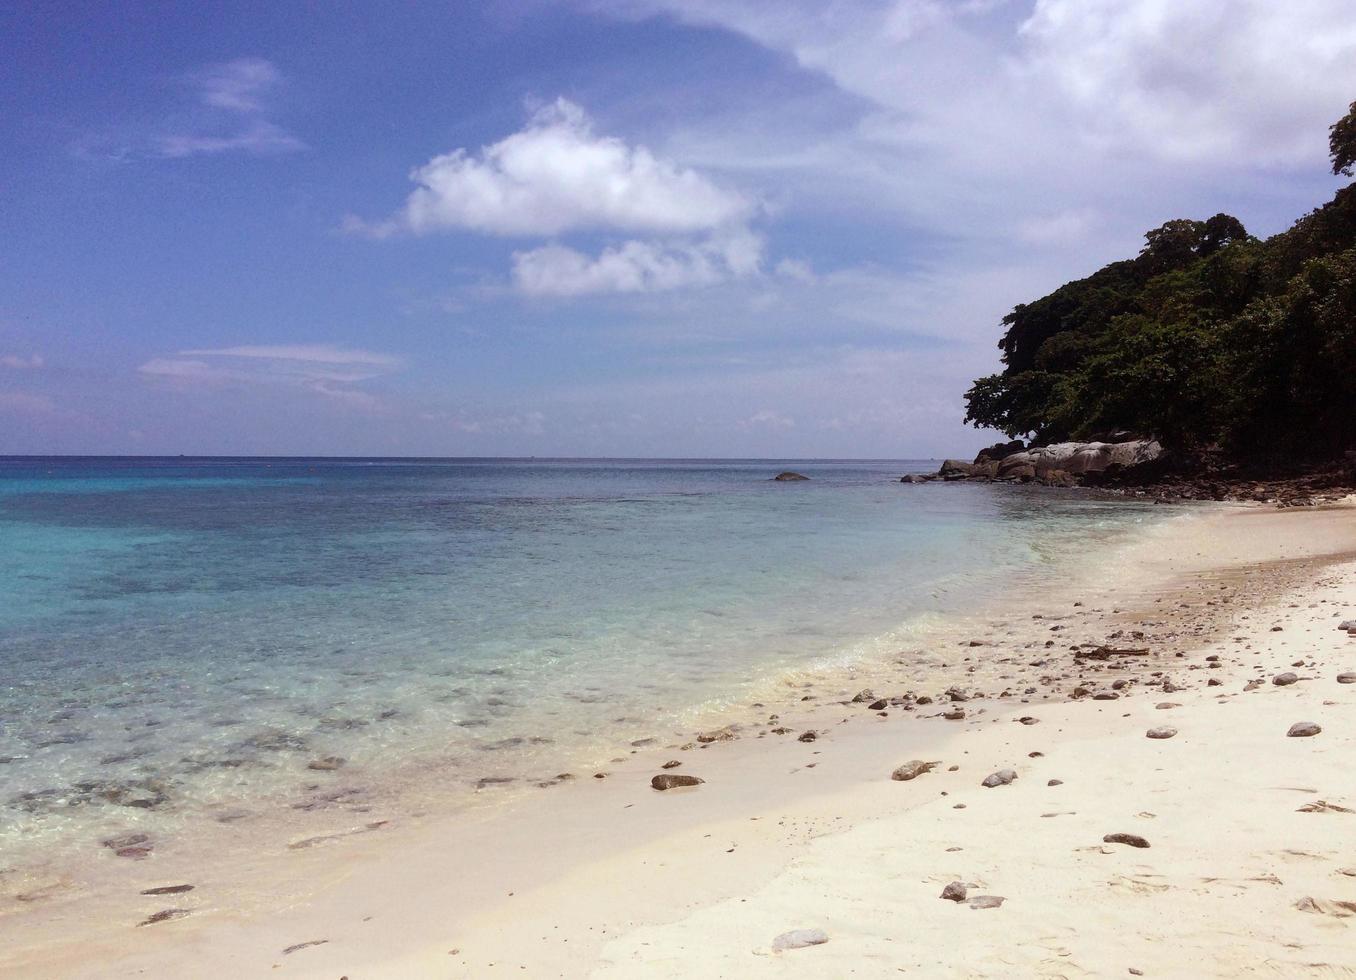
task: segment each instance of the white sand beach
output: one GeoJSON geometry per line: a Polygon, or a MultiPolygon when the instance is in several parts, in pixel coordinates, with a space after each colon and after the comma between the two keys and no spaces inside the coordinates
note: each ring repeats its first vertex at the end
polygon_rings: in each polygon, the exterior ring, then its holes
{"type": "Polygon", "coordinates": [[[1356,975],[1356,684],[1337,679],[1356,670],[1356,641],[1337,625],[1356,616],[1356,507],[1211,509],[1151,531],[1113,560],[1090,544],[1086,579],[1070,592],[1014,596],[1002,609],[977,611],[944,648],[906,652],[888,669],[809,678],[726,721],[729,736],[699,743],[692,731],[617,753],[620,760],[504,808],[377,828],[286,853],[261,855],[258,871],[275,876],[278,897],[245,909],[214,906],[211,868],[186,893],[143,897],[139,891],[168,884],[154,860],[128,863],[128,899],[111,919],[92,922],[80,904],[53,899],[6,919],[0,973],[16,977],[693,977],[1310,977],[1356,975]],[[656,792],[649,780],[664,771],[701,777],[701,785],[656,792]],[[777,937],[794,930],[822,930],[816,945],[777,950],[777,937]],[[941,899],[951,881],[1002,904],[941,899]],[[877,711],[851,698],[865,688],[881,699],[914,697],[877,711]],[[938,764],[907,782],[890,773],[912,759],[938,764]],[[985,777],[1009,768],[1017,775],[1009,785],[982,786],[985,777]],[[1113,833],[1141,836],[1148,848],[1103,841],[1113,833]],[[1298,721],[1322,727],[1313,737],[1286,736],[1298,721]],[[1176,729],[1169,738],[1146,738],[1159,725],[1176,729]]]}

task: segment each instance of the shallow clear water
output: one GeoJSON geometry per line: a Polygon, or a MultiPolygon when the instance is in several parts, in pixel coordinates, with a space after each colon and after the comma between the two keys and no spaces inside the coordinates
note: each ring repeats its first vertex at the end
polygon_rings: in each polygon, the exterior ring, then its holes
{"type": "Polygon", "coordinates": [[[674,725],[696,709],[737,702],[769,680],[807,666],[889,656],[928,622],[966,611],[1001,593],[1015,575],[1064,563],[1086,548],[1090,530],[1102,541],[1158,517],[1153,507],[1077,494],[984,485],[900,485],[899,474],[933,469],[926,463],[488,461],[8,459],[0,464],[0,846],[87,841],[90,827],[115,822],[172,827],[227,806],[257,808],[304,799],[321,777],[307,763],[335,755],[364,780],[354,800],[406,772],[450,786],[547,777],[568,764],[674,725]],[[806,483],[774,483],[768,477],[786,467],[811,475],[806,483]]]}

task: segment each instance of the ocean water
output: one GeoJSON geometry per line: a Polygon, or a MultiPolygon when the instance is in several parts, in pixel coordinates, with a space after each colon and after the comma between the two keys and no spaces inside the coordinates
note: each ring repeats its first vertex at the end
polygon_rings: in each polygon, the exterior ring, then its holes
{"type": "Polygon", "coordinates": [[[168,834],[271,809],[341,807],[366,812],[406,793],[427,807],[446,794],[526,784],[616,753],[617,748],[754,693],[800,669],[883,659],[926,639],[929,627],[1001,596],[1015,578],[1070,566],[1081,553],[1161,518],[1161,508],[1070,492],[987,485],[899,484],[900,474],[934,469],[926,462],[224,459],[30,459],[0,459],[0,853],[30,856],[62,848],[97,850],[98,832],[129,825],[168,834]],[[343,758],[343,787],[327,794],[313,762],[343,758]],[[785,467],[813,477],[803,484],[770,482],[785,467]]]}

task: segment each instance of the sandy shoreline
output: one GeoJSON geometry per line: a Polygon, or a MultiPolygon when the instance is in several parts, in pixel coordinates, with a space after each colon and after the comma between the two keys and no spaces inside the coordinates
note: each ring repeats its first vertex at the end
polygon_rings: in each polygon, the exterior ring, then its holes
{"type": "Polygon", "coordinates": [[[1146,535],[1109,569],[1100,555],[1074,593],[1018,597],[996,615],[959,626],[972,639],[869,675],[804,680],[810,700],[749,707],[731,741],[660,740],[607,767],[607,779],[579,778],[501,813],[479,813],[356,835],[290,855],[276,870],[284,896],[288,880],[319,884],[313,897],[229,912],[212,906],[210,880],[184,896],[139,897],[137,890],[163,884],[150,861],[137,866],[124,923],[93,930],[61,907],[11,920],[0,971],[12,976],[303,976],[332,977],[591,976],[1111,976],[1138,969],[1148,976],[1319,976],[1356,974],[1356,914],[1339,903],[1355,900],[1356,812],[1297,810],[1318,800],[1356,810],[1350,767],[1356,685],[1338,685],[1336,674],[1356,670],[1356,642],[1337,630],[1335,617],[1356,618],[1356,508],[1296,510],[1221,509],[1146,535]],[[868,686],[877,696],[938,695],[959,685],[969,701],[887,706],[884,716],[849,698],[868,686]],[[937,898],[952,879],[1007,899],[1001,908],[976,910],[937,898]],[[697,788],[654,792],[648,781],[668,759],[707,781],[697,788]],[[825,944],[773,954],[775,936],[796,928],[825,930],[825,944]],[[1150,649],[1148,657],[1074,658],[1074,644],[1150,649]],[[890,771],[914,757],[943,764],[911,782],[891,781],[890,771]],[[1115,831],[1146,836],[1149,850],[1101,843],[1115,831]],[[1293,721],[1315,721],[1325,729],[1315,738],[1286,738],[1293,721]],[[1014,784],[987,789],[979,781],[1003,767],[1019,773],[1014,784]],[[1123,679],[1115,700],[1069,699],[1077,686],[1104,694],[1123,679]],[[173,908],[192,913],[141,928],[134,923],[173,908]],[[1172,739],[1145,739],[1149,726],[1177,727],[1172,739]],[[1304,679],[1282,688],[1269,680],[1286,669],[1304,679]]]}

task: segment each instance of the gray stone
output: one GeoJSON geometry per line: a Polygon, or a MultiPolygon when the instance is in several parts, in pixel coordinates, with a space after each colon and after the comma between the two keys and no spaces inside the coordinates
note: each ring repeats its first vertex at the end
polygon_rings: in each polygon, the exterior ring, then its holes
{"type": "Polygon", "coordinates": [[[945,886],[940,896],[943,899],[959,903],[965,901],[967,896],[967,887],[965,883],[958,881],[953,881],[945,886]]]}
{"type": "Polygon", "coordinates": [[[859,703],[870,702],[876,700],[874,693],[869,689],[863,689],[850,700],[854,703],[859,703]]]}
{"type": "Polygon", "coordinates": [[[1348,672],[1337,675],[1336,679],[1339,684],[1356,684],[1356,673],[1348,672]]]}
{"type": "Polygon", "coordinates": [[[1299,679],[1298,675],[1292,672],[1284,672],[1273,677],[1272,683],[1276,686],[1287,686],[1296,683],[1299,679]]]}
{"type": "Polygon", "coordinates": [[[1176,728],[1169,726],[1158,726],[1150,729],[1146,732],[1146,737],[1150,739],[1169,739],[1175,736],[1178,732],[1176,728]]]}
{"type": "Polygon", "coordinates": [[[1322,729],[1318,724],[1311,722],[1297,722],[1291,726],[1287,732],[1287,737],[1310,737],[1321,733],[1322,729]]]}
{"type": "Polygon", "coordinates": [[[971,909],[988,909],[1000,907],[1006,899],[1002,896],[980,895],[969,899],[968,903],[971,909]]]}
{"type": "Polygon", "coordinates": [[[1016,772],[1011,769],[1005,769],[993,773],[984,779],[982,785],[988,788],[992,788],[1009,784],[1017,778],[1016,772]]]}
{"type": "Polygon", "coordinates": [[[821,929],[797,929],[783,933],[774,939],[772,947],[774,951],[781,951],[802,948],[827,943],[829,939],[828,934],[821,929]]]}
{"type": "Polygon", "coordinates": [[[773,480],[777,482],[789,482],[806,481],[810,478],[795,472],[785,471],[776,475],[773,480]]]}
{"type": "Polygon", "coordinates": [[[920,760],[910,760],[894,770],[891,776],[892,780],[901,781],[908,781],[928,772],[941,763],[935,761],[931,762],[920,760]]]}

